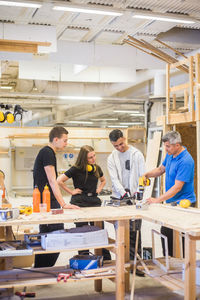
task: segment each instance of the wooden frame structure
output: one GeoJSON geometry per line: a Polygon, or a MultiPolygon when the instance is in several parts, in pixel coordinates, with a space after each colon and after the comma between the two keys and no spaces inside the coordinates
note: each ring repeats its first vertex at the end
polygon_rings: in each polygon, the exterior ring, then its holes
{"type": "MultiPolygon", "coordinates": [[[[54,224],[62,222],[65,223],[91,221],[98,222],[103,221],[115,222],[116,236],[116,242],[111,241],[111,244],[90,248],[97,248],[106,247],[114,251],[116,255],[115,274],[110,274],[106,276],[96,274],[96,276],[86,280],[95,280],[95,285],[96,291],[101,291],[101,279],[106,278],[115,279],[116,287],[116,300],[124,300],[125,296],[125,289],[128,293],[128,286],[124,283],[128,281],[128,277],[125,273],[125,263],[128,262],[129,248],[127,247],[129,243],[129,239],[127,235],[129,231],[129,219],[143,219],[147,221],[165,226],[181,232],[185,232],[185,282],[179,278],[169,277],[174,274],[167,273],[155,278],[174,290],[184,290],[184,300],[195,300],[196,296],[196,287],[195,283],[196,271],[196,240],[200,240],[200,226],[199,224],[200,210],[192,208],[184,209],[164,205],[156,204],[151,206],[145,211],[136,209],[135,206],[109,207],[82,208],[79,210],[65,210],[64,214],[58,216],[49,214],[43,215],[41,219],[41,214],[33,214],[26,219],[9,220],[5,222],[0,222],[0,227],[17,226],[35,224],[54,224]]],[[[56,284],[57,282],[56,278],[26,278],[21,279],[17,274],[15,278],[10,280],[5,279],[5,271],[0,271],[0,288],[8,288],[39,285],[56,284]]],[[[41,249],[33,251],[36,254],[44,254],[54,252],[71,251],[76,249],[69,249],[46,251],[41,249]]],[[[77,282],[81,279],[71,278],[67,281],[73,281],[77,282]]],[[[84,248],[79,248],[76,250],[81,250],[84,248]]],[[[182,270],[182,264],[180,270],[182,270]]],[[[113,269],[113,266],[109,269],[113,269]]]]}
{"type": "Polygon", "coordinates": [[[176,63],[168,63],[166,66],[166,116],[162,116],[157,119],[157,125],[162,125],[164,133],[171,128],[180,132],[183,139],[183,144],[187,147],[195,162],[195,179],[194,177],[196,195],[197,197],[197,206],[200,207],[200,53],[198,53],[194,56],[191,56],[182,60],[176,63]],[[189,72],[188,75],[188,82],[175,86],[171,86],[171,70],[180,66],[186,66],[187,64],[189,72]],[[178,108],[178,110],[176,106],[177,96],[180,96],[180,93],[184,100],[184,107],[178,108]]]}

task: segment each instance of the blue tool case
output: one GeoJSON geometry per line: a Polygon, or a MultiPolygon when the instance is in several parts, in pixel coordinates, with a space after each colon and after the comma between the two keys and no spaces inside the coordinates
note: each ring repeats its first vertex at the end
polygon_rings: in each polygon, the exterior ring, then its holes
{"type": "Polygon", "coordinates": [[[78,270],[84,270],[95,269],[101,267],[103,264],[103,256],[97,256],[91,253],[88,254],[90,255],[86,254],[80,255],[76,255],[73,257],[69,259],[70,267],[70,268],[78,270]]]}

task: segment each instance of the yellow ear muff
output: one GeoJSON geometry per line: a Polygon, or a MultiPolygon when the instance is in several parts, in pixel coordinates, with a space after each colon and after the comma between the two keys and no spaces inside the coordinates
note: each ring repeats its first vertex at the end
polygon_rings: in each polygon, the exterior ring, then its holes
{"type": "Polygon", "coordinates": [[[10,112],[6,112],[5,115],[5,117],[8,123],[13,123],[14,121],[14,115],[10,112]]]}
{"type": "Polygon", "coordinates": [[[88,163],[87,167],[86,167],[88,172],[95,172],[96,170],[96,166],[94,165],[89,165],[88,163]]]}
{"type": "Polygon", "coordinates": [[[5,116],[3,112],[1,110],[0,113],[0,121],[2,124],[5,120],[5,116]]]}

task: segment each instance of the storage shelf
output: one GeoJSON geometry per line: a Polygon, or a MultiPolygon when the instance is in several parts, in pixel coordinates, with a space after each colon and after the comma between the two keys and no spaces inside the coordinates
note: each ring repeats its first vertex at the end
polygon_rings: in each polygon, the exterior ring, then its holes
{"type": "MultiPolygon", "coordinates": [[[[57,282],[57,277],[59,273],[64,273],[68,271],[69,274],[71,269],[67,269],[63,267],[40,268],[29,269],[25,270],[16,269],[5,271],[1,271],[0,280],[0,288],[12,288],[28,286],[45,285],[54,284],[58,284],[63,283],[63,281],[57,282]],[[46,271],[46,276],[45,274],[46,271]]],[[[105,267],[98,268],[98,273],[96,273],[97,269],[94,269],[94,273],[97,275],[92,275],[92,270],[83,271],[86,273],[85,277],[79,278],[69,278],[66,282],[73,282],[89,280],[107,279],[111,279],[115,278],[115,274],[111,273],[112,274],[105,273],[105,275],[102,273],[111,269],[115,270],[115,265],[110,264],[105,267]]],[[[129,267],[128,263],[125,267],[129,267]]]]}
{"type": "Polygon", "coordinates": [[[40,248],[39,249],[35,248],[36,249],[32,248],[34,249],[33,254],[44,254],[55,253],[73,251],[78,251],[88,249],[100,249],[105,248],[110,249],[114,248],[115,250],[115,244],[107,244],[109,245],[92,246],[78,247],[66,249],[56,249],[48,250],[44,250],[40,248]]]}

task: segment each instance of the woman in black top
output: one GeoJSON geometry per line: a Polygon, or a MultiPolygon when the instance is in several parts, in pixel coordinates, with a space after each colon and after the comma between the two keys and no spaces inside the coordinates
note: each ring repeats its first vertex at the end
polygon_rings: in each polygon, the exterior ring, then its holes
{"type": "Polygon", "coordinates": [[[100,167],[96,163],[96,156],[94,150],[91,146],[86,145],[81,148],[77,158],[75,165],[73,166],[67,171],[63,174],[57,179],[59,186],[72,195],[71,200],[71,204],[74,204],[78,206],[83,207],[101,206],[101,201],[98,197],[98,195],[106,184],[106,180],[100,167]],[[74,190],[69,189],[65,183],[69,178],[72,178],[74,187],[74,190]],[[98,181],[100,181],[100,185],[98,187],[98,181]]]}
{"type": "MultiPolygon", "coordinates": [[[[76,205],[80,207],[94,207],[101,206],[101,201],[98,195],[106,184],[106,180],[100,167],[96,163],[96,157],[93,147],[86,145],[82,146],[78,155],[75,165],[63,174],[57,179],[59,186],[72,195],[70,203],[76,205]],[[67,187],[65,183],[69,178],[72,178],[74,187],[73,191],[67,187]],[[98,185],[98,181],[100,181],[99,187],[98,185]]],[[[102,249],[103,260],[110,260],[111,258],[110,252],[106,249],[102,249]]],[[[87,222],[80,222],[76,223],[76,227],[81,227],[88,224],[87,222]]],[[[79,254],[87,254],[90,252],[87,250],[85,251],[79,251],[79,254]]],[[[94,224],[93,222],[90,222],[90,226],[94,224]]]]}

